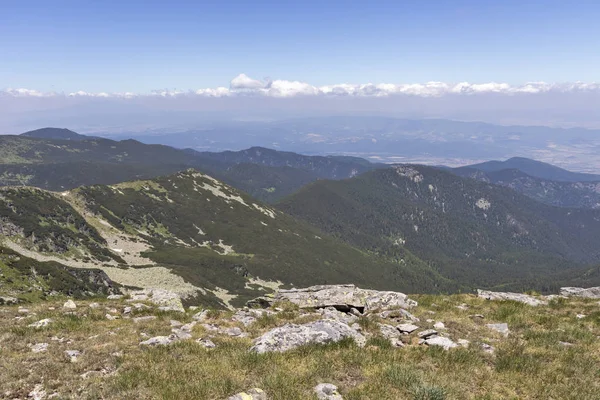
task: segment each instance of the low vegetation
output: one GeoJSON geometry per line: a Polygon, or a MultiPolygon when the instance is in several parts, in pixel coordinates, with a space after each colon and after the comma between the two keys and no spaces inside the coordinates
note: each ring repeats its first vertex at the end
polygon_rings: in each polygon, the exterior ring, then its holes
{"type": "Polygon", "coordinates": [[[249,351],[253,338],[269,329],[291,322],[307,322],[316,317],[284,304],[277,304],[281,311],[277,314],[261,318],[247,327],[231,320],[231,311],[211,311],[206,322],[225,327],[238,327],[250,335],[242,339],[208,332],[200,323],[194,326],[191,339],[164,346],[146,347],[138,344],[152,335],[169,335],[173,319],[186,324],[198,310],[189,310],[184,313],[164,312],[152,308],[123,311],[134,304],[126,300],[78,300],[76,309],[62,309],[64,297],[49,301],[0,308],[0,380],[2,387],[1,398],[26,398],[33,390],[62,398],[93,399],[108,398],[131,399],[222,399],[252,387],[261,387],[272,400],[311,399],[314,385],[325,382],[336,384],[345,400],[390,399],[436,400],[465,399],[597,399],[600,388],[600,307],[598,300],[570,299],[552,300],[549,305],[534,307],[508,301],[488,301],[468,295],[423,295],[414,297],[420,304],[412,312],[421,320],[417,324],[423,329],[432,327],[437,321],[445,324],[444,333],[455,340],[469,340],[468,348],[459,347],[448,350],[416,344],[416,337],[402,336],[405,347],[393,348],[388,340],[376,334],[378,317],[362,317],[361,328],[374,334],[363,348],[349,339],[334,344],[305,346],[288,352],[257,354],[249,351]],[[507,323],[511,332],[506,337],[488,328],[487,323],[507,323]],[[209,350],[195,341],[212,335],[216,347],[209,350]],[[53,320],[47,326],[36,329],[27,325],[46,318],[53,320]],[[65,354],[65,350],[78,350],[81,354],[73,360],[65,354]],[[46,351],[34,352],[33,345],[48,343],[46,351]],[[146,315],[157,316],[150,320],[133,320],[146,315]],[[494,352],[486,352],[481,344],[493,346],[494,352]]]}

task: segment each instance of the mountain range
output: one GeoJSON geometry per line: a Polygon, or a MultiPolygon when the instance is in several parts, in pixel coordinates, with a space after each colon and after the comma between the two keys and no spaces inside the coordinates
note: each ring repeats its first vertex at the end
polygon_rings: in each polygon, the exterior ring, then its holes
{"type": "Polygon", "coordinates": [[[456,168],[374,164],[361,158],[340,156],[309,156],[257,147],[237,152],[200,152],[128,140],[118,141],[84,136],[50,128],[19,136],[0,136],[0,186],[0,226],[0,266],[12,282],[25,282],[36,277],[41,293],[70,290],[79,294],[106,291],[106,284],[140,287],[164,286],[183,295],[189,301],[224,307],[240,304],[273,288],[351,282],[374,288],[415,292],[469,291],[476,287],[527,290],[555,291],[559,285],[600,282],[600,214],[597,187],[593,176],[585,175],[586,181],[568,181],[581,175],[529,160],[515,159],[456,168]],[[47,273],[32,275],[21,267],[26,260],[47,273]],[[94,285],[72,284],[75,278],[99,283],[94,285]],[[83,279],[81,270],[94,277],[83,279]]]}

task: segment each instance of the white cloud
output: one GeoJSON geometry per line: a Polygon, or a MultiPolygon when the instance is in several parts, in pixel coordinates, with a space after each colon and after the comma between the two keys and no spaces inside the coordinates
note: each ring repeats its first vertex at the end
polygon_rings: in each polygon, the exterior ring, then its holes
{"type": "Polygon", "coordinates": [[[21,88],[0,90],[0,95],[18,97],[100,97],[127,98],[157,96],[164,97],[196,96],[207,97],[246,96],[259,96],[279,98],[286,98],[300,96],[330,96],[373,97],[402,96],[433,97],[440,97],[448,95],[462,95],[466,96],[484,94],[498,94],[505,95],[546,93],[551,92],[561,93],[584,92],[600,92],[600,83],[588,83],[582,82],[562,83],[531,82],[520,85],[493,82],[485,83],[471,83],[465,82],[455,83],[435,82],[399,84],[389,83],[379,83],[351,84],[347,83],[319,86],[315,86],[305,82],[284,80],[275,80],[271,81],[254,79],[242,73],[231,80],[229,87],[204,88],[195,90],[176,90],[166,89],[154,91],[148,94],[124,93],[92,93],[80,91],[70,93],[42,92],[35,90],[21,88]]]}

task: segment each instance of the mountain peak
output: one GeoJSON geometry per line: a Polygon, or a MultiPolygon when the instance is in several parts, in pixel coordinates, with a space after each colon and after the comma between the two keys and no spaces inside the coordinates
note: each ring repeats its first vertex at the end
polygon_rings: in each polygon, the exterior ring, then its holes
{"type": "Polygon", "coordinates": [[[83,140],[91,139],[91,137],[84,135],[79,134],[66,128],[61,128],[47,127],[22,133],[20,136],[32,137],[36,138],[45,139],[70,140],[80,141],[83,140]]]}

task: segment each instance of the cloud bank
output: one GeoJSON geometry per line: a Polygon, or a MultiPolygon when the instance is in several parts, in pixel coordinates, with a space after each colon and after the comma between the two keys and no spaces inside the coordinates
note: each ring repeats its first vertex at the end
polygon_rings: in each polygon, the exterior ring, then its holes
{"type": "Polygon", "coordinates": [[[434,82],[407,84],[379,83],[351,84],[347,83],[319,86],[312,85],[305,82],[285,80],[260,80],[252,78],[242,73],[231,80],[228,87],[205,88],[194,90],[173,90],[165,89],[152,91],[151,93],[108,93],[104,92],[94,93],[80,91],[68,93],[62,92],[42,92],[37,90],[21,88],[8,88],[0,91],[0,96],[40,98],[55,97],[135,98],[140,97],[221,97],[256,96],[278,98],[286,98],[304,96],[339,97],[379,97],[402,96],[425,97],[440,97],[452,95],[500,94],[505,95],[555,93],[586,93],[595,92],[600,93],[600,83],[588,83],[582,82],[564,83],[531,82],[520,85],[513,85],[495,82],[475,84],[466,82],[454,83],[434,82]]]}

